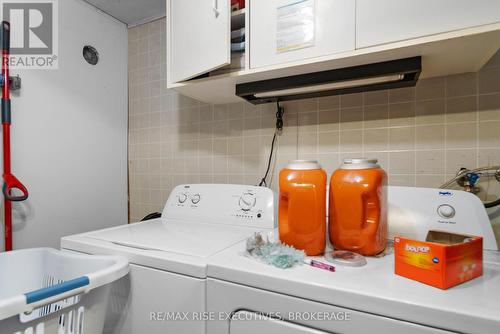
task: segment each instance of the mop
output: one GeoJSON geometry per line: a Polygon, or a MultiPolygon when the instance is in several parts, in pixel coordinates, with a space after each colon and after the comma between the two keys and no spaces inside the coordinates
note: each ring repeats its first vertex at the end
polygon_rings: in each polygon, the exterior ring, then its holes
{"type": "Polygon", "coordinates": [[[9,65],[10,37],[10,24],[3,20],[0,32],[0,42],[2,46],[2,73],[3,81],[1,105],[1,113],[3,136],[3,179],[4,183],[2,189],[4,196],[4,203],[5,247],[5,251],[12,251],[12,201],[25,201],[28,197],[28,192],[26,188],[11,172],[10,139],[11,111],[9,65]],[[20,196],[13,193],[14,188],[21,192],[20,196]]]}

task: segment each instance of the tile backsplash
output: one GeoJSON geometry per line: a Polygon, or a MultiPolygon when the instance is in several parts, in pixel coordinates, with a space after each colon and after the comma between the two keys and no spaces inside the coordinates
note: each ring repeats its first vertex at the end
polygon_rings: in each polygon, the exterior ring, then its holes
{"type": "MultiPolygon", "coordinates": [[[[343,158],[354,157],[377,158],[389,175],[389,184],[398,185],[438,187],[463,167],[471,168],[500,163],[500,51],[478,72],[419,80],[417,87],[304,100],[285,103],[285,128],[277,143],[277,149],[271,175],[271,187],[277,190],[277,174],[286,162],[293,159],[316,159],[330,175],[343,158]]],[[[172,188],[177,184],[202,182],[257,184],[264,174],[274,130],[276,108],[274,104],[255,106],[245,102],[225,105],[208,105],[166,89],[165,46],[165,20],[157,21],[129,29],[129,111],[130,117],[129,150],[130,202],[130,221],[137,221],[148,213],[161,210],[172,188]]]]}

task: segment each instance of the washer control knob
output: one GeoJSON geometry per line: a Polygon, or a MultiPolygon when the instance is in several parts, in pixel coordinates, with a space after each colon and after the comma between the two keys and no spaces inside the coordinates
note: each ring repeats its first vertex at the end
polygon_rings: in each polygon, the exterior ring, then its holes
{"type": "Polygon", "coordinates": [[[178,196],[178,202],[180,203],[184,203],[187,199],[188,198],[186,194],[184,193],[180,194],[178,196]]]}
{"type": "Polygon", "coordinates": [[[197,204],[199,203],[201,198],[200,194],[196,194],[191,197],[191,201],[193,204],[197,204]]]}
{"type": "Polygon", "coordinates": [[[437,211],[440,216],[447,219],[452,218],[455,216],[455,210],[452,206],[447,204],[443,204],[438,207],[437,211]]]}
{"type": "Polygon", "coordinates": [[[245,193],[240,197],[239,202],[239,204],[240,208],[244,211],[248,211],[254,207],[256,203],[256,198],[254,194],[250,193],[245,193]]]}

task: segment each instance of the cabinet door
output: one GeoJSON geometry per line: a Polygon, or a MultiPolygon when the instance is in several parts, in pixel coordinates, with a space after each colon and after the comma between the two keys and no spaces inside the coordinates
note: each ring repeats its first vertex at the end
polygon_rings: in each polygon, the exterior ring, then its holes
{"type": "Polygon", "coordinates": [[[250,67],[255,68],[279,64],[337,53],[355,49],[355,1],[351,0],[251,0],[250,5],[250,67]],[[312,30],[309,24],[301,26],[300,22],[313,22],[312,30]],[[302,15],[312,8],[313,15],[302,15]]]}
{"type": "Polygon", "coordinates": [[[500,22],[500,0],[480,0],[476,1],[464,0],[356,0],[356,48],[360,48],[414,38],[492,23],[500,22]]]}
{"type": "Polygon", "coordinates": [[[230,0],[167,0],[167,70],[169,83],[174,83],[189,79],[226,65],[230,63],[230,0]]]}

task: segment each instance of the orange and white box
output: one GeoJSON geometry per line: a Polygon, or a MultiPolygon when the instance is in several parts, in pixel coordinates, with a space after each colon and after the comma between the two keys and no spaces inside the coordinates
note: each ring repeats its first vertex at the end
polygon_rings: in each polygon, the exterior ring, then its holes
{"type": "Polygon", "coordinates": [[[465,282],[482,275],[483,271],[482,259],[483,257],[483,241],[481,237],[462,235],[439,231],[429,231],[425,241],[414,240],[402,237],[394,237],[395,274],[409,278],[441,289],[446,289],[465,282]]]}

